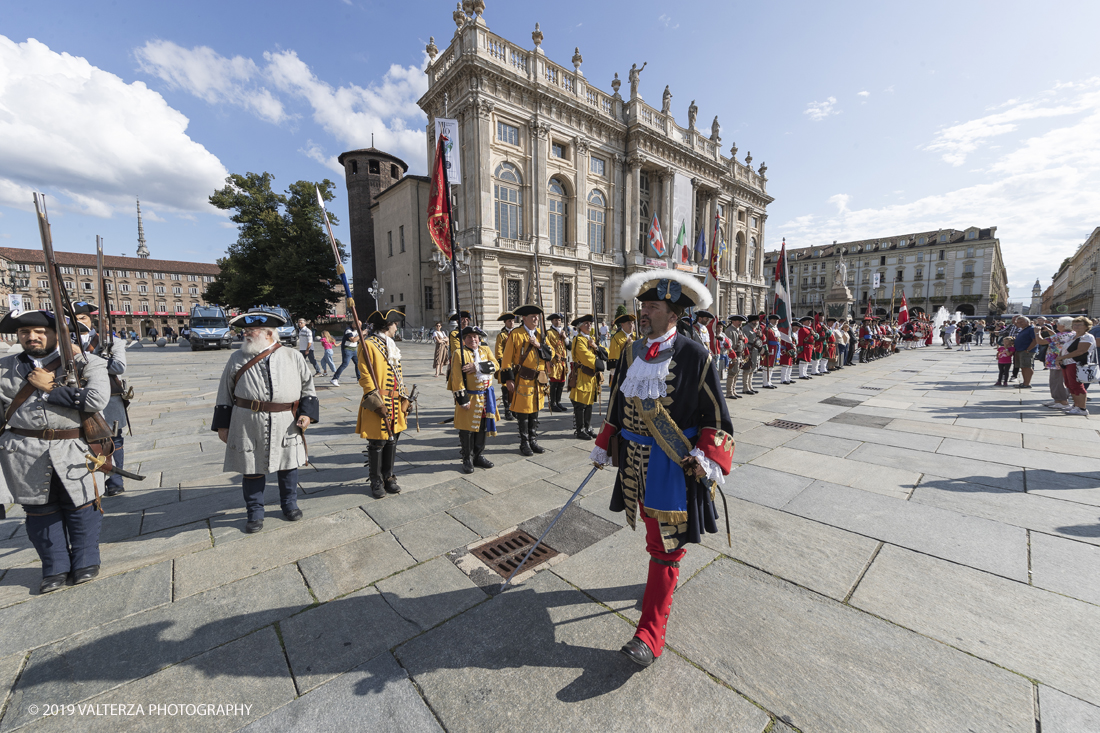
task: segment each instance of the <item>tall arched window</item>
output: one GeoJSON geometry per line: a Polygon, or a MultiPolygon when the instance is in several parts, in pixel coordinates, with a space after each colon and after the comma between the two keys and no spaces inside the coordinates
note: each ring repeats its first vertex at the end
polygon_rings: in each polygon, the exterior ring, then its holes
{"type": "Polygon", "coordinates": [[[651,225],[650,214],[650,180],[647,171],[641,171],[639,175],[639,251],[646,252],[646,244],[648,240],[648,233],[651,225]]]}
{"type": "Polygon", "coordinates": [[[739,269],[741,266],[741,255],[743,251],[745,241],[743,232],[737,232],[733,251],[733,260],[735,269],[739,269]]]}
{"type": "Polygon", "coordinates": [[[718,230],[719,236],[719,272],[728,276],[730,272],[730,247],[726,237],[726,207],[722,204],[717,204],[717,212],[719,220],[718,230]]]}
{"type": "Polygon", "coordinates": [[[606,199],[600,190],[593,190],[588,197],[588,243],[592,252],[602,253],[606,251],[605,240],[606,199]]]}
{"type": "Polygon", "coordinates": [[[496,230],[501,237],[513,239],[520,239],[523,235],[522,223],[523,217],[521,184],[522,179],[518,170],[513,164],[505,162],[497,166],[495,173],[494,194],[496,230]]]}
{"type": "Polygon", "coordinates": [[[747,274],[751,277],[755,277],[756,273],[755,263],[756,259],[757,241],[754,236],[750,241],[749,249],[747,255],[748,259],[747,268],[747,274]]]}
{"type": "Polygon", "coordinates": [[[549,211],[549,237],[551,245],[564,247],[566,243],[567,207],[565,187],[557,178],[551,178],[549,185],[548,207],[549,211]]]}

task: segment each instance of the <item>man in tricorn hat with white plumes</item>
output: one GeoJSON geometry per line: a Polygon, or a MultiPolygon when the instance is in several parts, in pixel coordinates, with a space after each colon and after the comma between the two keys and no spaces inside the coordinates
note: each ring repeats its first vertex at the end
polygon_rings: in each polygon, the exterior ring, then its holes
{"type": "Polygon", "coordinates": [[[611,462],[609,452],[616,454],[617,474],[609,509],[624,512],[632,529],[640,516],[645,523],[647,550],[651,556],[641,615],[635,635],[620,651],[642,667],[651,664],[663,651],[668,619],[680,564],[689,543],[699,543],[703,534],[716,532],[715,484],[723,484],[732,464],[734,449],[733,432],[717,370],[708,351],[689,336],[677,333],[677,321],[687,307],[707,308],[712,298],[697,279],[685,273],[651,270],[633,274],[623,282],[620,298],[626,301],[636,298],[642,302],[638,339],[624,355],[611,387],[607,416],[590,457],[600,467],[611,462]]]}
{"type": "Polygon", "coordinates": [[[319,421],[319,406],[313,383],[313,371],[299,351],[282,347],[276,329],[286,323],[280,315],[262,311],[243,314],[230,320],[230,325],[243,328],[243,340],[240,348],[229,357],[221,378],[212,426],[226,446],[224,471],[243,474],[242,489],[247,512],[245,533],[262,531],[265,514],[264,499],[267,474],[276,472],[283,516],[287,521],[299,521],[303,515],[297,504],[298,468],[308,462],[305,431],[309,424],[319,421]]]}
{"type": "Polygon", "coordinates": [[[8,417],[0,439],[0,462],[5,486],[0,486],[0,504],[7,502],[6,492],[24,508],[26,532],[43,565],[39,593],[53,592],[65,586],[70,578],[75,585],[97,577],[100,565],[99,536],[103,517],[97,501],[96,479],[88,469],[87,456],[91,451],[81,432],[81,412],[94,413],[108,406],[110,390],[105,359],[93,356],[78,365],[78,387],[64,385],[55,380],[57,370],[62,366],[59,348],[68,348],[79,354],[79,346],[58,343],[54,313],[46,311],[13,311],[0,320],[0,333],[17,333],[23,352],[0,359],[0,409],[8,417]]]}

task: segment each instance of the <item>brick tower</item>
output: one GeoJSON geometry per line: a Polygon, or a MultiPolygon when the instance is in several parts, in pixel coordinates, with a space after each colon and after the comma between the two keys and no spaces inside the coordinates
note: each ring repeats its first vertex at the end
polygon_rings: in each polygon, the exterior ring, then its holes
{"type": "Polygon", "coordinates": [[[409,168],[401,159],[372,147],[342,153],[337,160],[344,167],[348,197],[351,259],[353,282],[353,293],[360,318],[365,319],[374,303],[367,290],[376,276],[377,268],[375,235],[371,208],[377,195],[401,179],[409,168]]]}

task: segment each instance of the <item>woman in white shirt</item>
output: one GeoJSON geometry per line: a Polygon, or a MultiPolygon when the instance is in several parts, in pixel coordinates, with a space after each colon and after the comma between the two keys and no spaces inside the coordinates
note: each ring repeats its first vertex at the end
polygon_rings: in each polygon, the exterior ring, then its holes
{"type": "Polygon", "coordinates": [[[1087,384],[1083,384],[1077,380],[1077,367],[1097,363],[1096,346],[1096,339],[1088,332],[1092,325],[1092,321],[1085,316],[1073,318],[1072,327],[1077,338],[1067,347],[1065,355],[1061,359],[1064,382],[1075,405],[1064,412],[1068,415],[1080,415],[1089,416],[1086,408],[1087,384]]]}
{"type": "Polygon", "coordinates": [[[435,346],[433,365],[435,369],[435,376],[440,377],[449,364],[450,355],[448,351],[448,336],[443,330],[440,322],[436,322],[430,334],[435,346]]]}

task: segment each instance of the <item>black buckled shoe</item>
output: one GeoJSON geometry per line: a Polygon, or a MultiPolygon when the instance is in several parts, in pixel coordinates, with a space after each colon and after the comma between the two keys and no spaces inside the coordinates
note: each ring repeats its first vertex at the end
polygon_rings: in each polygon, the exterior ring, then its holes
{"type": "Polygon", "coordinates": [[[112,497],[124,493],[124,487],[120,486],[107,486],[105,492],[105,496],[112,497]]]}
{"type": "Polygon", "coordinates": [[[634,637],[620,649],[620,652],[633,662],[643,667],[648,667],[655,661],[655,657],[647,644],[637,637],[634,637]]]}
{"type": "Polygon", "coordinates": [[[39,589],[39,593],[44,594],[52,592],[62,588],[67,584],[68,573],[65,573],[43,577],[39,589]]]}
{"type": "Polygon", "coordinates": [[[249,534],[256,533],[262,530],[263,526],[263,519],[256,520],[251,520],[247,521],[244,530],[245,533],[249,534]]]}
{"type": "Polygon", "coordinates": [[[100,565],[92,565],[86,567],[77,569],[73,571],[73,579],[74,585],[88,582],[98,576],[100,569],[100,565]]]}
{"type": "Polygon", "coordinates": [[[473,465],[478,468],[486,469],[493,468],[495,464],[485,458],[480,454],[479,454],[474,457],[473,461],[473,465]]]}
{"type": "Polygon", "coordinates": [[[401,489],[395,476],[390,476],[384,480],[384,489],[386,493],[393,494],[397,494],[401,492],[401,489]]]}
{"type": "Polygon", "coordinates": [[[303,512],[299,508],[295,507],[291,509],[283,509],[283,516],[289,521],[293,522],[301,520],[303,516],[303,512]]]}

